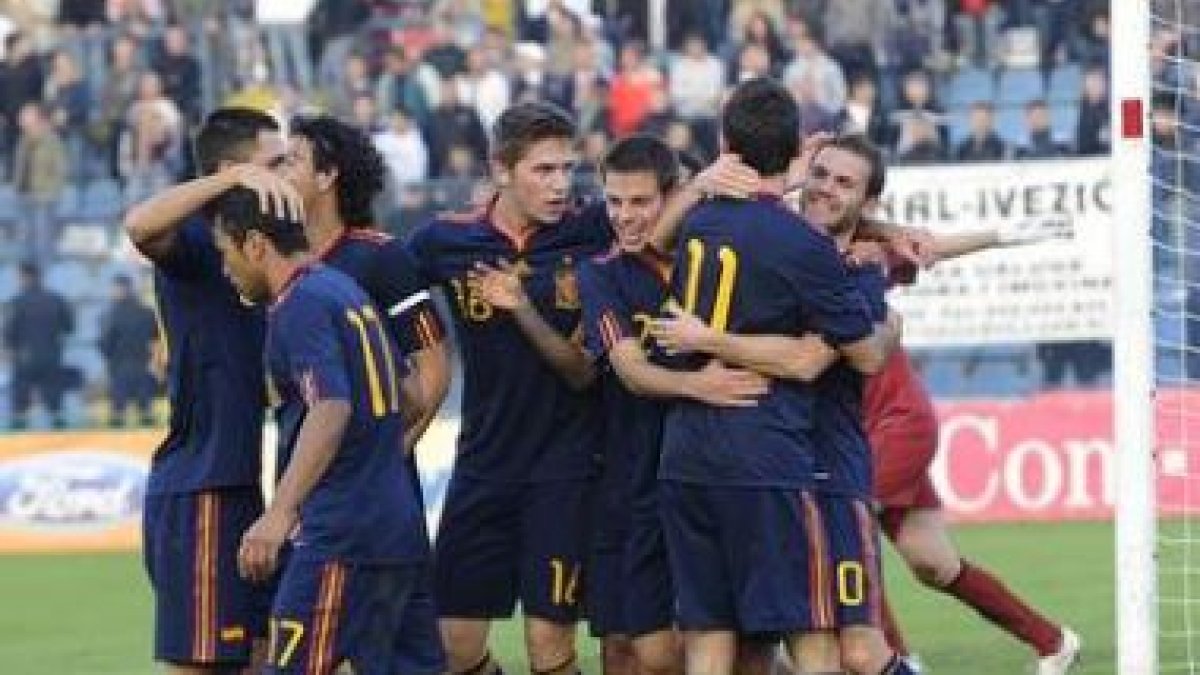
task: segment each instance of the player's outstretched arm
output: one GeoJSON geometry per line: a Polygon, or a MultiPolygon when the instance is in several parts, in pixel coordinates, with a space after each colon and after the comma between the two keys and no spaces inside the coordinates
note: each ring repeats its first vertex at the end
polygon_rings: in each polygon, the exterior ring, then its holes
{"type": "Polygon", "coordinates": [[[1019,246],[1043,242],[1062,235],[1061,229],[1053,221],[1026,221],[1000,227],[967,232],[940,234],[934,235],[934,251],[937,262],[996,248],[1019,246]]]}
{"type": "Polygon", "coordinates": [[[279,550],[298,520],[301,505],[327,469],[335,456],[351,416],[351,404],[346,400],[323,399],[311,405],[299,432],[294,454],[278,484],[274,498],[264,514],[244,533],[238,558],[240,571],[246,578],[257,581],[267,580],[277,567],[279,550]]]}
{"type": "Polygon", "coordinates": [[[744,407],[756,405],[756,399],[768,393],[769,381],[753,371],[727,368],[714,358],[699,371],[675,371],[651,363],[637,340],[626,338],[617,342],[608,352],[609,361],[626,388],[635,395],[650,398],[687,398],[720,407],[744,407]]]}
{"type": "Polygon", "coordinates": [[[130,208],[123,221],[125,232],[137,249],[152,259],[163,256],[170,250],[180,226],[190,217],[226,191],[236,186],[244,186],[257,192],[265,210],[275,207],[275,212],[294,215],[299,220],[302,216],[302,206],[293,192],[285,189],[282,179],[260,167],[246,164],[233,166],[212,175],[199,178],[176,185],[130,208]]]}
{"type": "Polygon", "coordinates": [[[508,311],[521,331],[548,364],[574,389],[581,390],[587,387],[595,380],[596,372],[592,361],[578,341],[561,335],[544,319],[530,301],[524,290],[517,269],[510,263],[503,260],[497,268],[478,262],[474,271],[468,273],[468,281],[478,292],[481,298],[496,308],[508,311]]]}
{"type": "Polygon", "coordinates": [[[838,352],[826,344],[819,336],[809,335],[798,337],[775,335],[742,335],[715,330],[696,317],[687,313],[676,305],[667,309],[671,317],[657,319],[650,324],[650,333],[660,345],[669,350],[680,352],[696,352],[709,354],[725,362],[749,369],[771,378],[806,381],[813,381],[830,365],[838,359],[838,352]]]}

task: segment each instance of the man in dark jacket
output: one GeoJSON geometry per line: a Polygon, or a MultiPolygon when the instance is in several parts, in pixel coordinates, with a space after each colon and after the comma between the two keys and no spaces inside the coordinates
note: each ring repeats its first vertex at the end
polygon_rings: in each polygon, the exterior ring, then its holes
{"type": "Polygon", "coordinates": [[[149,368],[152,344],[158,336],[157,324],[153,313],[133,292],[131,281],[127,276],[118,276],[113,281],[112,302],[102,319],[98,347],[105,361],[108,377],[110,401],[110,425],[114,427],[123,426],[128,404],[133,403],[138,411],[140,423],[145,427],[153,424],[151,404],[156,384],[149,368]]]}
{"type": "Polygon", "coordinates": [[[4,327],[4,343],[11,356],[12,368],[12,428],[18,429],[26,428],[34,393],[37,393],[56,427],[63,427],[62,402],[65,380],[62,364],[63,342],[75,327],[68,303],[59,295],[42,287],[39,268],[33,263],[22,263],[19,268],[20,290],[10,304],[7,321],[4,327]]]}

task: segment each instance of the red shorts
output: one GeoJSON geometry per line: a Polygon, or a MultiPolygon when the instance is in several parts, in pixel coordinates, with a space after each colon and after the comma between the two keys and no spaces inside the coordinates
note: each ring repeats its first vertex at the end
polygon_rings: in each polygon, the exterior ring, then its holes
{"type": "Polygon", "coordinates": [[[939,508],[941,503],[929,476],[929,469],[937,452],[938,436],[936,425],[910,424],[885,424],[869,430],[873,461],[874,486],[873,493],[875,500],[885,509],[939,508]]]}

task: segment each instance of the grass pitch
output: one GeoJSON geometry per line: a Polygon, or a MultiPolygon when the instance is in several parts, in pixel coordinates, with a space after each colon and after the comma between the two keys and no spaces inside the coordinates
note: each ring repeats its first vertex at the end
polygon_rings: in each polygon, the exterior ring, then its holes
{"type": "MultiPolygon", "coordinates": [[[[134,554],[0,557],[0,672],[12,675],[55,673],[63,675],[147,675],[162,671],[149,662],[151,608],[140,557],[134,554]]],[[[1088,675],[1115,674],[1112,525],[1106,523],[973,526],[959,529],[957,539],[966,557],[998,575],[1045,613],[1073,625],[1085,641],[1084,661],[1076,672],[1088,675]]],[[[894,556],[887,561],[889,589],[896,611],[911,643],[932,674],[1010,675],[1025,672],[1032,656],[1025,648],[948,597],[935,594],[917,586],[894,556]]],[[[494,632],[493,647],[511,673],[526,673],[519,624],[507,621],[494,632]]],[[[595,645],[585,639],[580,642],[584,673],[600,674],[595,645]]]]}

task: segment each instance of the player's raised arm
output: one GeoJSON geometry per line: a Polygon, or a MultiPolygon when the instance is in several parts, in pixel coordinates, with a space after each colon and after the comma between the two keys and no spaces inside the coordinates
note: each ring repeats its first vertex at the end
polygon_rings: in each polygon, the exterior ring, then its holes
{"type": "Polygon", "coordinates": [[[559,334],[541,315],[531,302],[523,287],[517,269],[510,263],[502,260],[497,268],[479,262],[473,271],[468,273],[468,281],[479,293],[481,298],[496,308],[508,311],[524,336],[531,342],[542,357],[574,389],[580,390],[589,386],[595,377],[595,370],[591,360],[582,347],[579,341],[559,334]]]}
{"type": "Polygon", "coordinates": [[[777,335],[743,335],[715,330],[696,317],[687,313],[676,305],[669,308],[670,317],[653,320],[650,326],[650,334],[666,349],[679,352],[696,352],[709,354],[722,361],[755,371],[769,377],[805,381],[813,381],[838,358],[838,352],[816,335],[797,337],[777,335]]]}
{"type": "Polygon", "coordinates": [[[661,251],[673,250],[679,228],[684,218],[691,209],[709,196],[718,196],[734,198],[747,198],[758,189],[760,179],[756,171],[746,166],[736,155],[726,153],[720,156],[713,164],[674,191],[667,200],[656,222],[650,241],[651,246],[661,251]]]}

